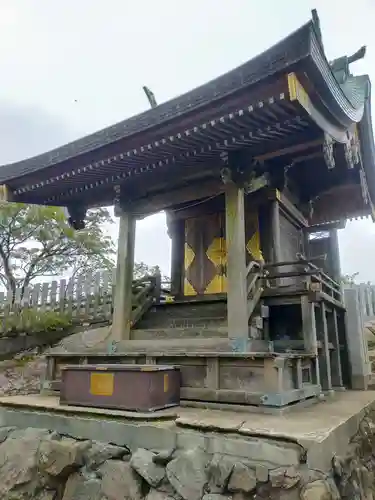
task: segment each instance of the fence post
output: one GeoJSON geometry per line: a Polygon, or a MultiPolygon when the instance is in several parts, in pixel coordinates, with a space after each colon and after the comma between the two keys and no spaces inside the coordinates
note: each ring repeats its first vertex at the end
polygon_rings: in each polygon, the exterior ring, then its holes
{"type": "Polygon", "coordinates": [[[155,281],[155,286],[154,291],[155,303],[160,303],[161,295],[161,283],[162,279],[160,270],[158,267],[157,269],[154,277],[155,281]]]}
{"type": "Polygon", "coordinates": [[[63,280],[60,280],[58,289],[59,295],[58,293],[59,301],[59,308],[60,314],[64,314],[65,313],[66,299],[66,288],[67,284],[65,279],[61,279],[63,280]]]}
{"type": "Polygon", "coordinates": [[[368,389],[369,377],[369,363],[368,346],[363,334],[364,324],[364,311],[361,300],[362,293],[361,289],[355,287],[344,289],[344,299],[346,310],[346,335],[351,376],[351,389],[364,390],[368,389]]]}

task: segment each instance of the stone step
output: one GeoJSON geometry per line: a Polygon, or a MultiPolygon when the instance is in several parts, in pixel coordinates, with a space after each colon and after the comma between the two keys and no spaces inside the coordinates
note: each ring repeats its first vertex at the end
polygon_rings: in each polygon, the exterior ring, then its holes
{"type": "MultiPolygon", "coordinates": [[[[208,353],[212,354],[229,353],[233,353],[237,352],[236,347],[230,339],[226,338],[207,338],[203,339],[185,338],[179,339],[162,339],[151,342],[148,340],[134,340],[120,341],[113,346],[116,350],[111,350],[111,354],[128,356],[137,355],[173,357],[175,355],[198,355],[208,353]]],[[[77,356],[81,357],[88,356],[92,356],[90,363],[93,364],[100,363],[101,357],[108,355],[110,345],[108,341],[104,341],[91,348],[81,348],[76,350],[70,349],[67,351],[60,348],[54,348],[49,351],[49,355],[56,357],[62,356],[67,358],[77,356]]],[[[268,353],[268,342],[261,340],[249,340],[247,351],[253,353],[268,353]]]]}
{"type": "Polygon", "coordinates": [[[373,372],[370,377],[369,383],[368,386],[368,390],[375,390],[375,375],[373,372]]]}
{"type": "MultiPolygon", "coordinates": [[[[214,353],[221,352],[233,352],[233,343],[227,338],[216,338],[183,338],[159,339],[152,342],[149,340],[135,340],[121,341],[116,344],[116,354],[121,353],[127,354],[138,353],[142,353],[151,355],[156,353],[166,355],[193,353],[205,353],[210,352],[214,353]]],[[[104,341],[103,343],[97,344],[94,348],[81,350],[80,353],[89,353],[96,354],[108,352],[108,341],[104,341]]],[[[255,351],[265,351],[267,342],[254,340],[252,345],[248,350],[255,351]]],[[[52,351],[56,354],[57,350],[52,351]]]]}
{"type": "Polygon", "coordinates": [[[179,339],[183,338],[187,339],[192,338],[227,338],[228,334],[228,330],[227,327],[219,327],[214,328],[204,327],[170,328],[156,329],[151,328],[147,329],[135,329],[131,331],[131,340],[149,340],[172,339],[179,339]]]}
{"type": "Polygon", "coordinates": [[[135,329],[145,329],[182,328],[188,328],[192,327],[216,325],[224,326],[227,322],[227,311],[226,302],[222,301],[207,302],[182,303],[171,303],[159,304],[152,307],[145,314],[136,325],[135,329]]]}
{"type": "Polygon", "coordinates": [[[146,312],[145,317],[140,320],[135,326],[134,330],[141,329],[139,330],[154,329],[171,329],[178,328],[183,329],[198,328],[202,329],[207,328],[225,327],[227,324],[227,317],[200,317],[194,318],[188,317],[170,318],[157,315],[153,316],[152,315],[148,316],[146,312]]]}

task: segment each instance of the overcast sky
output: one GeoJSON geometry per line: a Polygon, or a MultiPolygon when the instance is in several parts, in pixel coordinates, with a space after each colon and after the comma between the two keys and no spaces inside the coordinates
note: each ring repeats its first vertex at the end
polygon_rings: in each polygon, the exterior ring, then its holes
{"type": "MultiPolygon", "coordinates": [[[[142,91],[143,84],[149,86],[161,103],[231,69],[258,54],[309,20],[312,7],[318,9],[328,59],[352,53],[365,43],[368,47],[367,57],[352,68],[357,72],[368,73],[375,82],[375,2],[371,0],[318,0],[314,1],[304,0],[190,0],[186,2],[167,0],[63,0],[0,0],[0,163],[19,160],[57,146],[121,120],[147,108],[148,104],[142,91]]],[[[342,270],[346,273],[360,272],[360,281],[375,280],[375,225],[368,220],[349,223],[340,234],[342,270]]],[[[138,223],[136,258],[151,264],[159,264],[165,273],[169,273],[170,246],[163,213],[138,223]]]]}

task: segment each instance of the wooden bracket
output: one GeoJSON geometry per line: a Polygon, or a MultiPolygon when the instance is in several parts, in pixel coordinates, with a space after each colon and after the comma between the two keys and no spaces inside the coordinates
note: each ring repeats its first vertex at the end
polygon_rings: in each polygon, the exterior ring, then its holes
{"type": "Polygon", "coordinates": [[[83,230],[85,227],[85,219],[87,211],[86,207],[82,205],[75,204],[73,205],[67,206],[67,208],[69,216],[68,218],[68,222],[71,227],[76,230],[83,230]]]}
{"type": "Polygon", "coordinates": [[[250,194],[255,192],[270,185],[269,175],[266,173],[260,176],[256,177],[255,177],[248,182],[245,182],[245,192],[246,194],[250,194]]]}
{"type": "Polygon", "coordinates": [[[327,134],[325,134],[325,136],[323,146],[323,151],[324,159],[329,170],[333,169],[335,167],[334,148],[334,142],[332,138],[327,134]]]}
{"type": "Polygon", "coordinates": [[[2,184],[1,186],[0,184],[0,203],[4,203],[13,201],[12,198],[12,194],[9,188],[6,184],[2,184]]]}

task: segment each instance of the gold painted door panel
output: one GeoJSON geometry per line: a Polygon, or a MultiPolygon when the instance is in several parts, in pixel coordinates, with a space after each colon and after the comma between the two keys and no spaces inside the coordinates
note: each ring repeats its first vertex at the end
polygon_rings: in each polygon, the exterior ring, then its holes
{"type": "MultiPolygon", "coordinates": [[[[186,219],[185,226],[184,296],[226,293],[227,289],[226,269],[227,263],[225,232],[225,214],[217,213],[186,219]]],[[[251,259],[263,260],[260,242],[258,214],[254,211],[246,215],[245,224],[247,259],[247,264],[251,259]]]]}
{"type": "Polygon", "coordinates": [[[187,219],[185,222],[185,266],[184,295],[198,295],[222,293],[226,293],[226,252],[224,234],[224,218],[223,214],[217,213],[187,219]]]}

